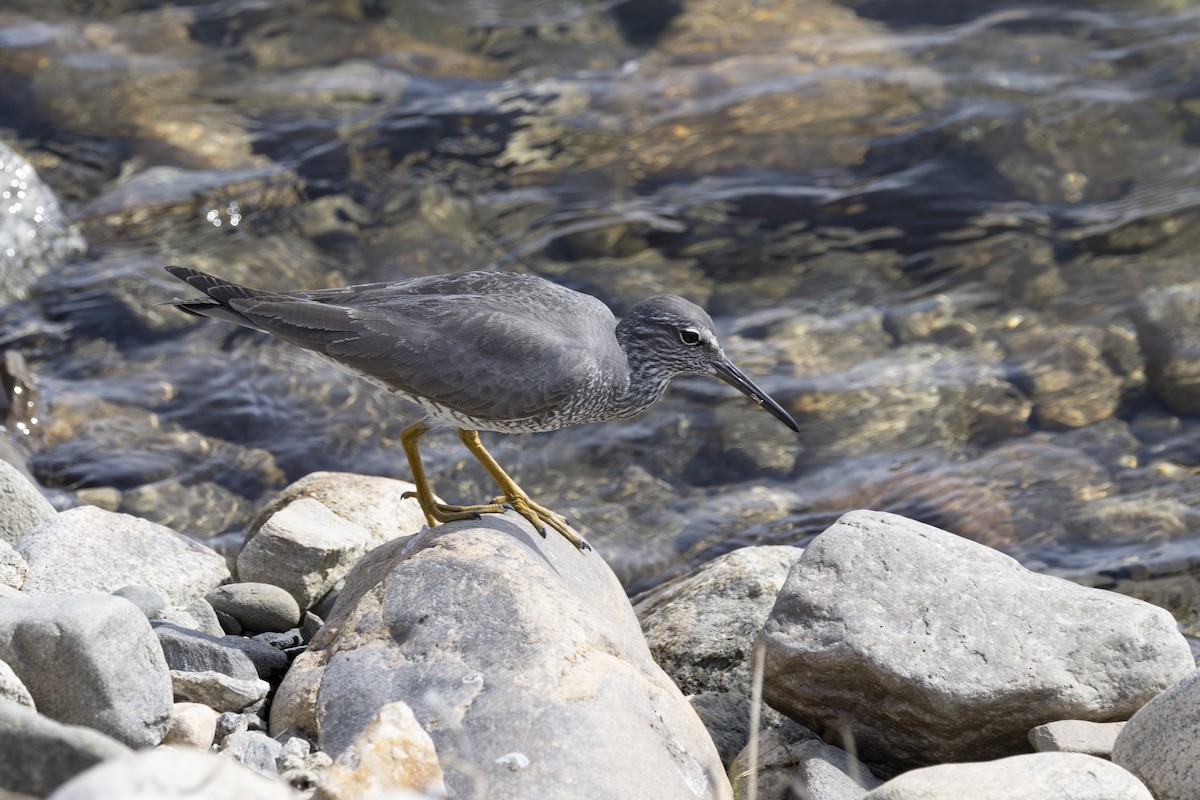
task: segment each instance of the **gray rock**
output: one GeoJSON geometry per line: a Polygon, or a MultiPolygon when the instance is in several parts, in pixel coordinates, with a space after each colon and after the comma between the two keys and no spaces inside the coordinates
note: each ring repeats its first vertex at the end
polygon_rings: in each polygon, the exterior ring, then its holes
{"type": "Polygon", "coordinates": [[[194,630],[214,636],[222,636],[226,633],[221,624],[214,609],[202,596],[193,599],[186,605],[168,605],[152,617],[152,621],[170,623],[186,629],[194,630]]]}
{"type": "Polygon", "coordinates": [[[184,605],[230,578],[223,556],[165,527],[136,517],[85,506],[64,511],[35,529],[18,543],[17,548],[29,563],[29,571],[23,591],[30,594],[65,594],[85,592],[111,593],[132,583],[155,589],[173,603],[184,605]]]}
{"type": "Polygon", "coordinates": [[[451,795],[467,795],[472,786],[485,785],[490,797],[541,796],[640,796],[653,785],[656,798],[730,797],[729,781],[709,736],[680,692],[653,661],[621,585],[598,553],[577,551],[563,536],[540,536],[520,517],[512,513],[475,522],[445,524],[414,539],[389,542],[368,553],[348,576],[333,613],[306,653],[302,680],[293,685],[280,718],[295,720],[304,715],[295,708],[317,687],[315,716],[322,750],[336,756],[348,748],[383,706],[399,700],[408,704],[435,744],[451,795]],[[586,746],[562,747],[562,742],[586,742],[586,746]]]}
{"type": "Polygon", "coordinates": [[[166,602],[161,593],[151,587],[133,584],[118,589],[111,594],[128,600],[138,607],[149,620],[156,620],[166,607],[166,602]]]}
{"type": "Polygon", "coordinates": [[[295,800],[295,796],[283,784],[257,774],[229,758],[193,748],[160,747],[109,761],[78,776],[59,788],[48,800],[93,800],[104,797],[112,797],[113,787],[119,787],[122,800],[260,800],[295,800]]]}
{"type": "Polygon", "coordinates": [[[90,728],[62,724],[6,699],[0,698],[0,789],[42,798],[78,774],[103,761],[129,754],[129,748],[113,739],[90,728]]]}
{"type": "Polygon", "coordinates": [[[292,663],[274,695],[270,710],[270,731],[277,736],[288,732],[316,742],[319,738],[316,716],[317,696],[328,658],[327,650],[314,651],[310,649],[300,653],[292,663]]]}
{"type": "Polygon", "coordinates": [[[0,299],[6,302],[23,298],[35,280],[63,261],[86,250],[86,242],[64,214],[52,189],[44,183],[30,164],[4,142],[0,140],[0,191],[13,198],[5,201],[4,213],[0,213],[0,253],[5,254],[0,269],[0,299]]]}
{"type": "Polygon", "coordinates": [[[196,672],[215,671],[239,680],[252,681],[260,677],[253,660],[243,650],[228,645],[223,637],[216,637],[161,622],[153,627],[158,637],[167,663],[170,669],[196,672]]]}
{"type": "Polygon", "coordinates": [[[23,586],[28,572],[28,565],[24,558],[6,541],[0,540],[0,584],[20,590],[23,586]]]}
{"type": "Polygon", "coordinates": [[[1146,358],[1146,373],[1151,388],[1175,411],[1182,414],[1200,414],[1200,282],[1153,288],[1142,294],[1132,308],[1140,346],[1146,358]]]}
{"type": "Polygon", "coordinates": [[[275,775],[277,771],[276,762],[282,752],[282,744],[261,732],[245,730],[232,733],[225,737],[220,745],[220,750],[246,766],[264,775],[275,775]]]}
{"type": "Polygon", "coordinates": [[[749,749],[743,750],[738,756],[731,771],[736,777],[737,797],[747,797],[751,773],[756,776],[758,797],[764,800],[788,800],[802,796],[808,800],[858,800],[869,790],[883,784],[866,766],[858,762],[845,751],[832,745],[824,744],[809,731],[807,737],[791,740],[780,730],[766,730],[760,734],[757,765],[751,765],[749,749]]]}
{"type": "Polygon", "coordinates": [[[29,690],[40,712],[62,723],[89,726],[135,748],[157,745],[167,730],[171,706],[171,685],[161,647],[146,618],[129,601],[109,595],[69,595],[0,599],[0,658],[9,664],[29,690]]]}
{"type": "Polygon", "coordinates": [[[1028,751],[1027,731],[1046,721],[1068,718],[1100,721],[1124,718],[1195,666],[1188,647],[1168,612],[1137,600],[1028,571],[1003,554],[932,527],[886,513],[859,511],[847,514],[809,544],[789,575],[761,636],[766,648],[764,699],[774,707],[825,736],[848,726],[864,761],[899,767],[958,760],[979,760],[1028,751]]]}
{"type": "Polygon", "coordinates": [[[1150,701],[1131,717],[1116,739],[1111,760],[1139,777],[1159,800],[1189,800],[1200,795],[1200,671],[1196,669],[1150,701]]]}
{"type": "MultiPolygon", "coordinates": [[[[0,541],[14,546],[33,529],[55,517],[57,513],[51,504],[20,470],[6,462],[0,460],[0,541]]],[[[4,145],[0,142],[0,157],[4,156],[4,145]]]]}
{"type": "Polygon", "coordinates": [[[257,632],[274,631],[278,632],[287,631],[297,626],[301,616],[300,608],[290,593],[279,587],[270,584],[245,582],[228,584],[218,587],[207,594],[208,601],[218,613],[224,613],[234,618],[245,630],[257,632]]]}
{"type": "Polygon", "coordinates": [[[371,541],[367,544],[368,549],[395,538],[413,535],[426,527],[425,519],[415,498],[403,498],[404,494],[415,490],[415,486],[409,482],[389,478],[336,472],[316,472],[308,475],[288,486],[263,509],[249,527],[251,537],[255,536],[259,528],[274,514],[293,502],[303,498],[310,498],[317,501],[342,519],[361,526],[371,533],[371,541]]]}
{"type": "Polygon", "coordinates": [[[1153,796],[1137,778],[1117,765],[1096,757],[1074,753],[1035,753],[976,763],[944,764],[906,772],[863,796],[861,800],[959,800],[968,795],[974,800],[1029,800],[1033,798],[1053,798],[1057,800],[1153,800],[1153,796]]]}
{"type": "Polygon", "coordinates": [[[195,702],[204,704],[218,711],[241,711],[265,698],[269,691],[269,684],[259,679],[237,679],[216,671],[192,671],[170,670],[170,678],[175,700],[182,702],[195,702]]]}
{"type": "Polygon", "coordinates": [[[173,704],[171,715],[170,725],[162,743],[166,745],[186,745],[206,750],[212,746],[215,740],[218,713],[208,706],[198,703],[183,702],[173,704]]]}
{"type": "Polygon", "coordinates": [[[0,698],[14,702],[32,710],[36,710],[36,705],[28,689],[8,664],[0,660],[0,698]]]}
{"type": "Polygon", "coordinates": [[[237,568],[239,581],[269,583],[287,590],[295,599],[301,609],[309,609],[327,594],[366,550],[371,538],[370,532],[360,525],[343,519],[314,499],[301,498],[282,508],[266,520],[244,547],[238,557],[237,568]]]}
{"type": "Polygon", "coordinates": [[[1083,720],[1060,720],[1035,727],[1029,734],[1029,742],[1037,752],[1074,752],[1107,758],[1111,756],[1116,739],[1126,723],[1122,721],[1103,723],[1092,722],[1083,720]]]}
{"type": "Polygon", "coordinates": [[[279,681],[287,671],[289,666],[287,654],[276,648],[255,639],[238,636],[228,635],[220,638],[222,642],[228,646],[242,651],[249,658],[256,668],[259,677],[266,681],[274,683],[279,681]]]}

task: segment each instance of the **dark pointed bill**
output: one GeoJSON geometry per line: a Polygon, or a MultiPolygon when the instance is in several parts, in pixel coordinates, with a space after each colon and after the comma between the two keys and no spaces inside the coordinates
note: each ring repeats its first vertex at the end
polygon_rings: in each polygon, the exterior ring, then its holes
{"type": "Polygon", "coordinates": [[[724,360],[714,364],[717,377],[734,387],[749,397],[794,431],[799,432],[798,426],[790,414],[749,379],[744,373],[728,360],[724,360]]]}

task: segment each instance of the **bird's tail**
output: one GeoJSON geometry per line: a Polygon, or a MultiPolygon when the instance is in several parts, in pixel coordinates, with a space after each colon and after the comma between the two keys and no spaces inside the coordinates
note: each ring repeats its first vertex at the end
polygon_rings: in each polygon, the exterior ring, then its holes
{"type": "Polygon", "coordinates": [[[230,300],[245,299],[271,296],[273,293],[240,285],[194,269],[180,266],[166,266],[166,271],[206,295],[204,299],[173,299],[164,303],[192,315],[223,320],[256,330],[262,329],[230,305],[230,300]]]}

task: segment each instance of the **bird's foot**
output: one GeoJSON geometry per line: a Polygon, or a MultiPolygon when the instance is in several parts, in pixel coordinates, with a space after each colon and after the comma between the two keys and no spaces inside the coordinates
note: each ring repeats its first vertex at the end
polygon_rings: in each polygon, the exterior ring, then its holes
{"type": "MultiPolygon", "coordinates": [[[[467,505],[455,505],[433,502],[427,505],[422,502],[422,509],[430,526],[439,523],[468,520],[479,520],[482,513],[504,513],[507,509],[498,503],[467,505]]],[[[422,501],[418,492],[404,492],[402,498],[415,498],[422,501]]]]}
{"type": "Polygon", "coordinates": [[[577,548],[582,551],[593,549],[580,535],[570,528],[568,521],[565,517],[534,502],[528,496],[520,495],[513,497],[504,495],[494,498],[493,503],[507,505],[523,517],[544,537],[546,536],[545,526],[549,526],[561,534],[577,548]]]}

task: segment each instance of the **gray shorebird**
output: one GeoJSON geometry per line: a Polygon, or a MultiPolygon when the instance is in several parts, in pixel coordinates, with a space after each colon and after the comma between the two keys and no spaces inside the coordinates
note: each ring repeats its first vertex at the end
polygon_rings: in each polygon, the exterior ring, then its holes
{"type": "Polygon", "coordinates": [[[548,524],[582,550],[589,547],[562,516],[533,502],[480,443],[478,430],[508,433],[547,431],[578,424],[632,417],[659,400],[673,376],[714,375],[735,387],[796,432],[796,421],[725,356],[708,313],[676,295],[655,295],[635,305],[620,323],[600,300],[532,275],[501,272],[470,272],[312,291],[274,292],[248,288],[187,267],[169,266],[166,271],[207,296],[200,299],[176,299],[168,303],[192,315],[224,320],[271,335],[315,353],[338,366],[422,407],[426,417],[404,428],[400,438],[412,472],[416,497],[430,525],[514,509],[543,534],[548,524]],[[489,504],[451,505],[436,502],[417,449],[420,436],[437,425],[455,426],[464,445],[497,483],[502,493],[489,504]]]}

